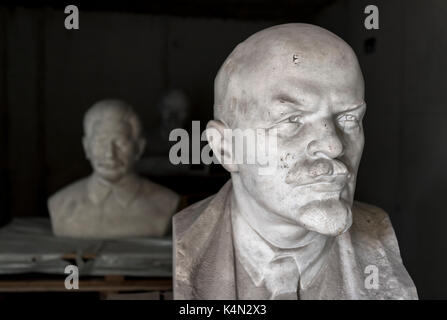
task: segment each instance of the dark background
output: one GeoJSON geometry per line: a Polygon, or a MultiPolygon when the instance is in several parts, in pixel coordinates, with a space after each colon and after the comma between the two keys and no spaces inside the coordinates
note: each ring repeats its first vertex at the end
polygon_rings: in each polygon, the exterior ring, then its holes
{"type": "MultiPolygon", "coordinates": [[[[390,214],[399,242],[405,266],[414,280],[421,298],[447,298],[447,221],[445,203],[447,153],[445,149],[447,133],[447,85],[445,79],[447,71],[447,2],[442,0],[406,0],[366,1],[360,0],[276,1],[260,0],[220,1],[186,0],[129,4],[68,2],[63,4],[26,2],[20,4],[7,2],[0,6],[0,143],[2,154],[0,158],[0,220],[5,223],[14,217],[33,216],[47,216],[46,200],[49,195],[73,181],[90,173],[89,163],[85,159],[81,143],[83,113],[97,100],[112,97],[129,101],[140,115],[148,132],[159,125],[160,115],[155,107],[164,91],[181,87],[191,100],[191,120],[201,120],[202,131],[207,121],[212,118],[214,76],[223,61],[236,45],[253,33],[271,25],[289,22],[308,22],[327,28],[347,41],[358,55],[366,83],[367,116],[364,120],[366,143],[358,180],[356,199],[382,207],[390,214]],[[76,3],[80,11],[80,30],[65,30],[64,6],[76,3]],[[364,29],[365,7],[370,3],[379,7],[380,30],[364,29]]],[[[182,174],[142,170],[142,174],[177,191],[195,201],[217,191],[228,176],[221,169],[197,170],[189,166],[182,174]]],[[[150,146],[165,144],[167,151],[172,143],[153,139],[148,135],[149,142],[144,159],[166,155],[150,146]]]]}

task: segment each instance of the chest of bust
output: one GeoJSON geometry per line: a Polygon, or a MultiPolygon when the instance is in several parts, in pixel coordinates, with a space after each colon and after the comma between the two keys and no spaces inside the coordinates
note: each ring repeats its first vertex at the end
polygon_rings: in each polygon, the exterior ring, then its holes
{"type": "Polygon", "coordinates": [[[138,236],[163,236],[166,228],[166,220],[160,212],[158,208],[141,197],[137,197],[125,205],[116,197],[111,194],[98,203],[92,202],[88,197],[84,197],[75,203],[71,205],[65,224],[71,236],[79,236],[93,238],[104,238],[138,236]]]}

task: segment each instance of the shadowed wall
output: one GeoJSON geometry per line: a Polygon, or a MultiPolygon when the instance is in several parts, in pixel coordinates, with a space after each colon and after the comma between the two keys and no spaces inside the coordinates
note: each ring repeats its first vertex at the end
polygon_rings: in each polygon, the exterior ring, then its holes
{"type": "MultiPolygon", "coordinates": [[[[159,124],[160,118],[155,106],[163,91],[170,88],[182,88],[191,100],[191,120],[200,120],[203,131],[206,121],[212,118],[213,80],[219,67],[234,46],[256,31],[275,24],[289,22],[311,22],[327,28],[345,39],[357,53],[365,78],[368,109],[364,122],[366,143],[358,179],[356,198],[383,208],[389,213],[396,231],[405,265],[413,278],[421,298],[447,298],[447,280],[442,273],[447,267],[447,233],[443,231],[447,224],[444,196],[447,182],[445,140],[447,136],[447,112],[445,106],[447,99],[444,77],[447,72],[447,29],[444,25],[447,8],[446,1],[391,0],[374,2],[379,8],[380,30],[366,30],[363,25],[365,17],[364,9],[369,2],[361,0],[340,0],[307,12],[307,19],[289,10],[282,19],[278,7],[272,11],[271,20],[266,9],[261,18],[245,20],[243,12],[235,20],[224,17],[206,17],[206,12],[194,17],[129,13],[81,11],[79,31],[65,30],[63,9],[0,8],[0,112],[2,157],[0,161],[0,220],[4,221],[13,216],[47,215],[45,199],[61,187],[90,173],[89,163],[85,160],[81,143],[83,114],[90,105],[100,99],[111,97],[123,99],[134,105],[148,131],[159,124]]],[[[145,156],[152,156],[151,144],[170,143],[166,141],[150,141],[145,156]]],[[[206,192],[215,191],[204,184],[196,186],[206,192]]],[[[177,178],[170,183],[174,188],[180,183],[177,178]]],[[[212,187],[218,190],[220,182],[212,187]]],[[[185,177],[184,183],[192,185],[185,177]]]]}

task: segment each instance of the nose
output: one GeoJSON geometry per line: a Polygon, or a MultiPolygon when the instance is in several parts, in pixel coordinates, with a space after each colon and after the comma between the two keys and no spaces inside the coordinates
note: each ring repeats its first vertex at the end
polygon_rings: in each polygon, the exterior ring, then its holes
{"type": "Polygon", "coordinates": [[[317,132],[317,138],[310,141],[307,147],[307,152],[309,156],[314,157],[321,157],[322,155],[327,158],[334,159],[339,157],[343,155],[344,151],[344,146],[342,141],[338,133],[335,125],[332,120],[328,119],[324,119],[318,126],[314,127],[317,132]]]}
{"type": "Polygon", "coordinates": [[[105,158],[109,159],[113,159],[115,156],[115,143],[114,145],[113,141],[109,141],[111,142],[107,143],[105,150],[105,158]]]}

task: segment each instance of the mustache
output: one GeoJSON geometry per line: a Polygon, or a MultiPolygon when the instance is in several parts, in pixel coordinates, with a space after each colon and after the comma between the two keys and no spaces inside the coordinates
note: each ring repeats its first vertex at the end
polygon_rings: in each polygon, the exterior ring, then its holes
{"type": "Polygon", "coordinates": [[[303,163],[296,164],[291,168],[286,177],[285,182],[296,186],[301,186],[324,182],[329,183],[333,183],[344,184],[350,179],[352,175],[346,165],[341,161],[334,159],[319,159],[312,161],[306,161],[303,165],[303,163]]]}
{"type": "Polygon", "coordinates": [[[97,164],[98,166],[108,168],[114,168],[119,167],[123,165],[123,162],[118,160],[100,160],[102,161],[98,161],[97,164]]]}

